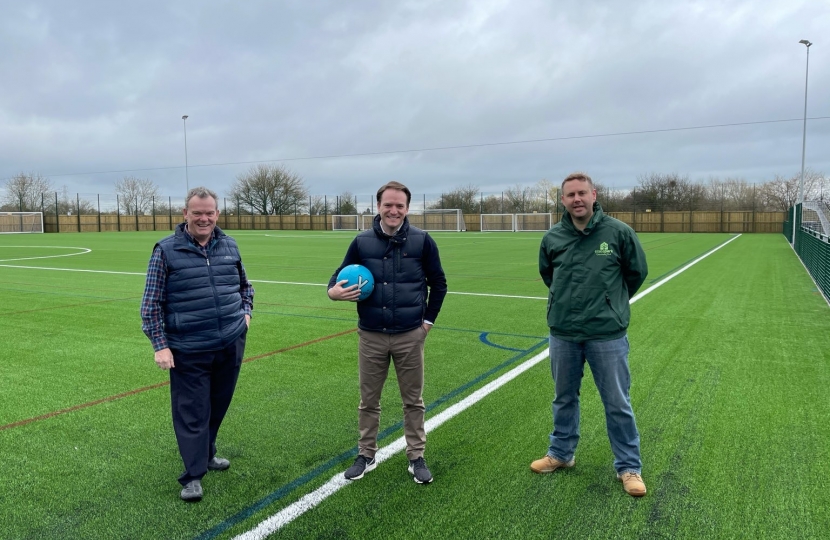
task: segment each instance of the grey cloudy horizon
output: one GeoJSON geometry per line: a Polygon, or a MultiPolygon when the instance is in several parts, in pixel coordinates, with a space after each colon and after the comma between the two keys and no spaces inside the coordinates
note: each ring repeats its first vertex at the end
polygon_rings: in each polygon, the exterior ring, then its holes
{"type": "Polygon", "coordinates": [[[609,188],[634,188],[638,176],[654,172],[687,175],[692,179],[739,178],[756,183],[800,172],[806,48],[797,41],[810,39],[809,93],[806,166],[830,174],[830,121],[828,44],[821,41],[830,23],[830,2],[715,1],[675,2],[414,1],[410,2],[165,2],[119,3],[83,0],[74,2],[4,2],[0,24],[0,70],[0,179],[31,171],[49,177],[54,188],[74,193],[114,193],[114,183],[126,175],[152,179],[165,195],[182,195],[186,182],[226,194],[236,177],[257,163],[282,163],[302,177],[311,194],[371,193],[388,180],[404,181],[415,193],[437,193],[470,184],[490,193],[546,179],[556,183],[572,170],[584,170],[609,188]],[[187,114],[187,170],[185,174],[184,126],[181,116],[187,114]],[[678,130],[728,124],[732,126],[678,130]]]}

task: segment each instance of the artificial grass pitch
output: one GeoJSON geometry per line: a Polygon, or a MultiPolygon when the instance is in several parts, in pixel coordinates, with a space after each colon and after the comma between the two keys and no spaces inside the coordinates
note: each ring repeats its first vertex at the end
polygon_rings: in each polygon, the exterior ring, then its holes
{"type": "MultiPolygon", "coordinates": [[[[821,538],[830,528],[830,469],[829,386],[830,311],[781,235],[744,235],[632,305],[631,343],[632,399],[641,435],[647,496],[639,500],[626,496],[614,475],[602,409],[588,369],[582,391],[582,436],[574,468],[542,476],[531,473],[528,464],[545,453],[551,428],[552,380],[545,360],[429,434],[426,458],[436,480],[426,487],[413,483],[401,453],[278,531],[277,538],[821,538]]],[[[178,501],[179,459],[169,417],[169,388],[163,386],[0,431],[6,465],[0,487],[2,538],[231,538],[325,483],[350,465],[356,445],[358,392],[354,306],[327,300],[324,285],[340,261],[351,235],[244,231],[236,235],[258,296],[239,387],[219,439],[220,454],[232,459],[231,469],[205,477],[205,500],[194,506],[178,501]]],[[[52,269],[0,267],[5,354],[0,367],[0,424],[5,425],[164,382],[167,375],[153,365],[151,347],[141,332],[138,308],[150,248],[164,233],[77,234],[7,238],[17,257],[39,242],[38,256],[49,255],[50,244],[90,248],[88,255],[3,263],[52,269]]],[[[436,233],[451,291],[477,295],[449,295],[427,343],[426,401],[433,416],[542,350],[547,333],[544,316],[546,291],[535,270],[540,234],[436,233]]],[[[648,286],[731,237],[726,235],[641,234],[650,267],[648,286]]],[[[383,398],[382,446],[402,436],[400,402],[392,370],[383,398]]]]}

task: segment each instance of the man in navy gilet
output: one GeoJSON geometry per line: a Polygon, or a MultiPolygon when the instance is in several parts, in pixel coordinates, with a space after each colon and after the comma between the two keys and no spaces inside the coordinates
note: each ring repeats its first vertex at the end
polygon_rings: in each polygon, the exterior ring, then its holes
{"type": "Polygon", "coordinates": [[[341,269],[350,264],[362,264],[372,272],[375,283],[371,296],[357,304],[359,343],[359,376],[360,390],[358,455],[353,465],[345,473],[345,479],[356,480],[376,467],[377,438],[380,416],[380,399],[391,359],[394,363],[404,411],[404,431],[409,472],[416,483],[429,484],[433,478],[424,458],[426,435],[424,425],[425,406],[422,397],[424,382],[424,342],[438,315],[447,292],[447,284],[435,241],[424,231],[410,225],[407,217],[411,196],[409,188],[397,182],[388,182],[377,191],[377,210],[372,229],[359,234],[352,242],[341,265],[333,274],[328,285],[328,296],[333,300],[356,301],[360,293],[356,285],[344,288],[348,280],[336,281],[341,269]]]}
{"type": "Polygon", "coordinates": [[[252,311],[254,290],[247,278],[236,241],[215,225],[219,215],[217,195],[209,189],[198,187],[188,192],[183,213],[185,222],[177,226],[175,232],[155,245],[149,264],[145,289],[141,307],[142,329],[152,342],[157,367],[169,371],[173,425],[185,470],[179,478],[182,499],[191,502],[200,501],[203,495],[202,479],[208,471],[227,470],[230,461],[216,456],[216,439],[219,428],[231,402],[244,354],[245,342],[252,311]]]}

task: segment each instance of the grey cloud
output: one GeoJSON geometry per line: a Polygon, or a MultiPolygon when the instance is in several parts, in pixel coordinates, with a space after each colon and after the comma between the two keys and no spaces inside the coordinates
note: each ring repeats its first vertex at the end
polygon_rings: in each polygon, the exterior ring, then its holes
{"type": "MultiPolygon", "coordinates": [[[[123,173],[57,176],[64,173],[171,167],[164,170],[131,173],[153,179],[172,195],[182,191],[184,158],[182,114],[187,114],[189,177],[223,192],[248,165],[204,165],[567,137],[802,117],[805,49],[797,40],[812,37],[809,116],[830,116],[826,93],[830,78],[822,36],[830,21],[830,5],[818,2],[584,2],[175,2],[110,3],[85,0],[75,2],[26,2],[10,7],[0,26],[0,47],[13,53],[0,57],[0,71],[15,74],[0,83],[0,179],[29,170],[53,175],[53,183],[71,190],[110,193],[123,173]]],[[[373,156],[285,162],[305,178],[312,192],[334,194],[345,190],[370,193],[390,177],[411,183],[418,192],[433,192],[473,183],[491,192],[584,169],[618,187],[633,187],[638,174],[654,171],[677,172],[691,177],[740,176],[755,183],[800,169],[801,124],[793,122],[373,156]]],[[[830,173],[830,120],[815,120],[808,127],[808,166],[830,173]]]]}

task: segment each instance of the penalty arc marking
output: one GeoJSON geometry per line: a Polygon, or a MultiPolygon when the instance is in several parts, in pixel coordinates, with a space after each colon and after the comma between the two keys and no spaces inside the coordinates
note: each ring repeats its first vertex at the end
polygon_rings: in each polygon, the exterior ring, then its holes
{"type": "Polygon", "coordinates": [[[0,262],[20,261],[24,260],[47,259],[80,255],[90,253],[92,250],[88,248],[79,247],[59,246],[16,246],[3,245],[5,246],[0,246],[0,248],[33,248],[38,249],[42,248],[51,249],[69,249],[80,250],[76,253],[30,257],[4,259],[0,259],[0,262]]]}

